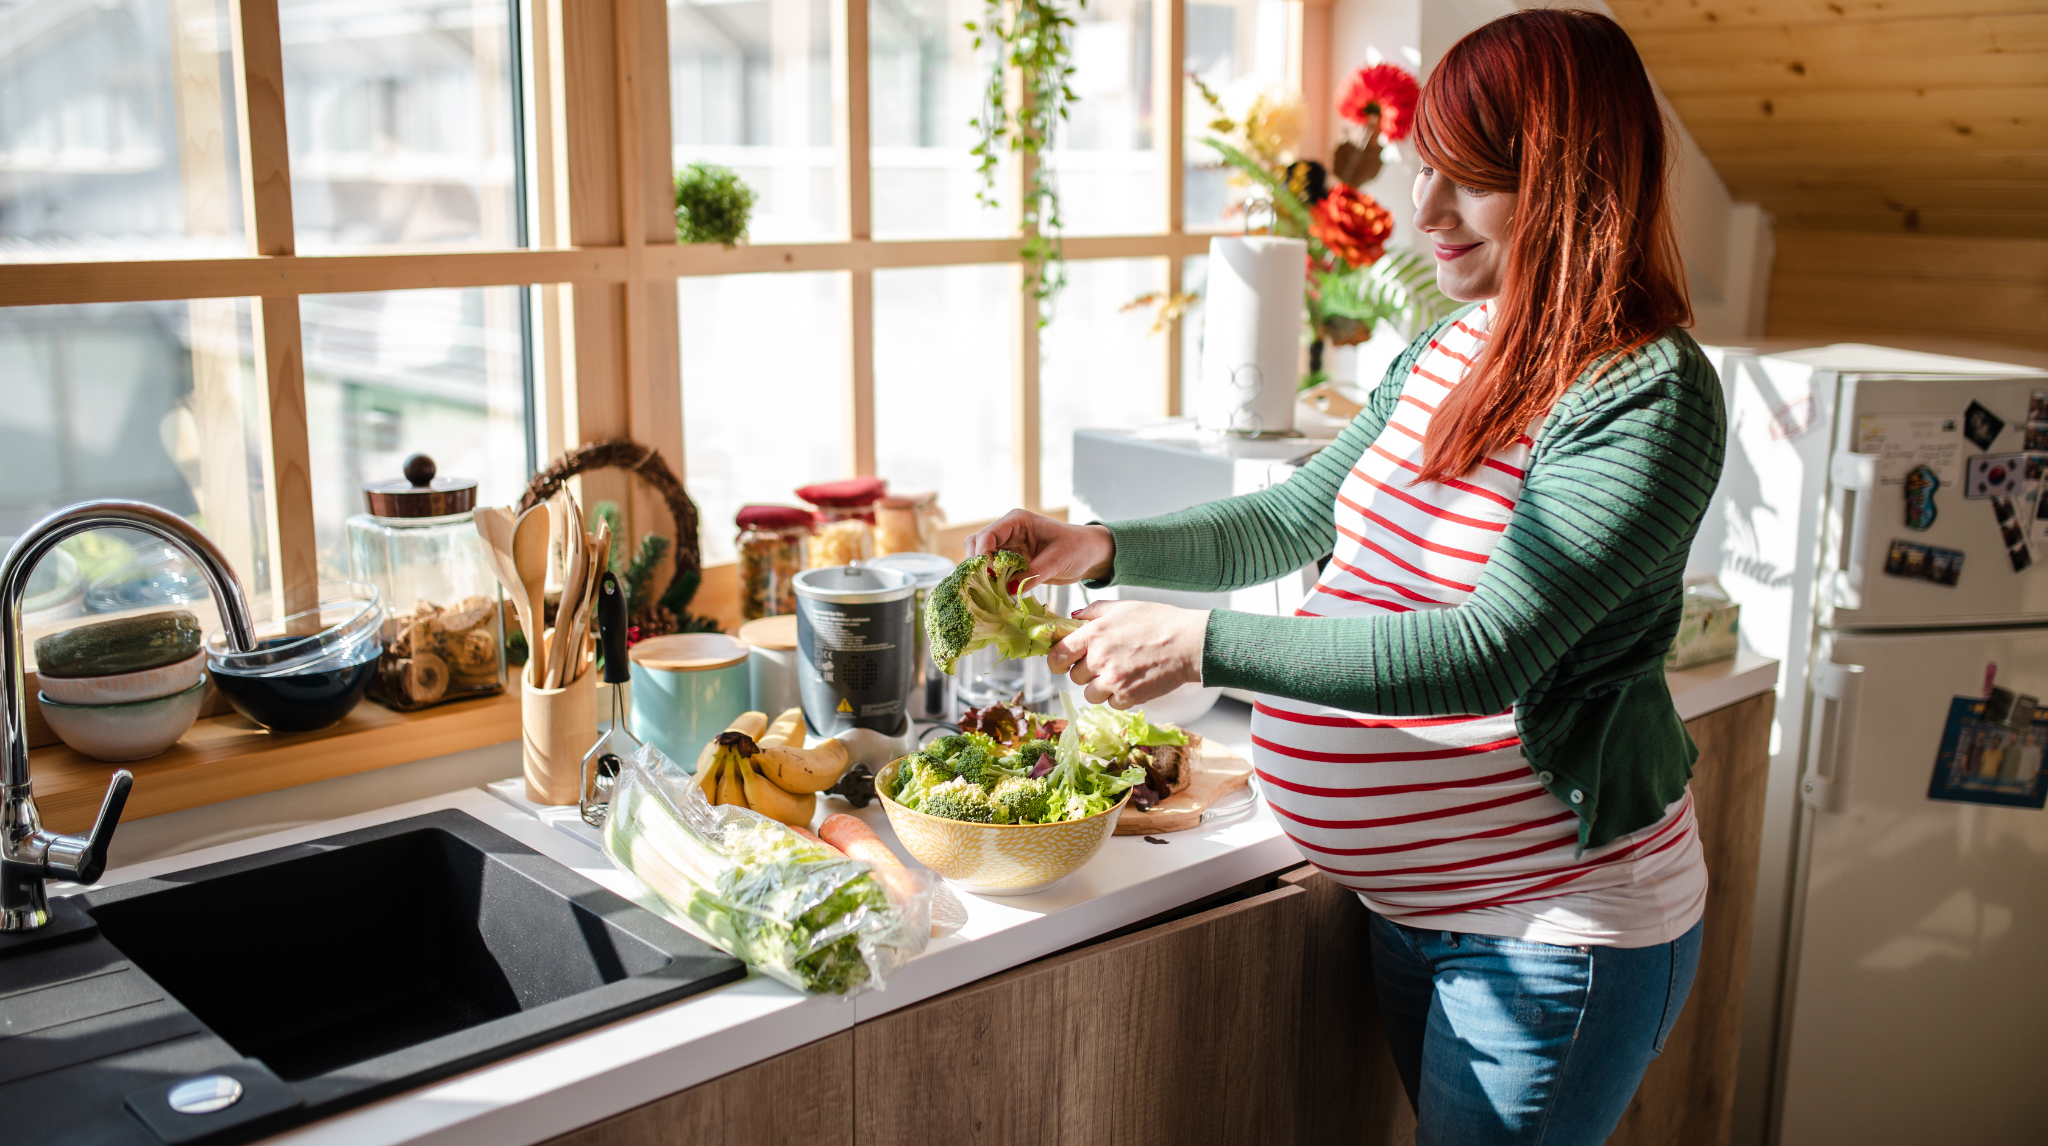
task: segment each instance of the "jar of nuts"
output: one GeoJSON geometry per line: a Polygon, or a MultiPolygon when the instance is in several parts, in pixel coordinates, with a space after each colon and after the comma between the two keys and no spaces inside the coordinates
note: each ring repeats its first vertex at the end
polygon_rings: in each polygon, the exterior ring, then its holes
{"type": "Polygon", "coordinates": [[[504,614],[497,581],[472,520],[477,488],[475,480],[437,476],[432,458],[418,454],[406,460],[403,479],[364,484],[367,513],[349,517],[347,527],[351,576],[377,585],[388,614],[383,629],[383,653],[368,695],[390,708],[413,710],[452,700],[502,693],[506,685],[504,614]]]}

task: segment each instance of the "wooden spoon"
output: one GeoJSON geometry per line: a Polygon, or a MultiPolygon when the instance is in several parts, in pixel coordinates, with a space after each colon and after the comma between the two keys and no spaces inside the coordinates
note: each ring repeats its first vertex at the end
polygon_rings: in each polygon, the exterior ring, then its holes
{"type": "Polygon", "coordinates": [[[545,616],[545,586],[549,553],[550,515],[537,505],[520,515],[512,526],[510,548],[518,585],[506,587],[520,608],[521,622],[528,638],[528,663],[524,671],[538,686],[541,676],[539,667],[546,663],[547,647],[541,631],[545,616]]]}
{"type": "Polygon", "coordinates": [[[561,598],[558,607],[555,629],[557,636],[550,644],[544,688],[556,689],[566,682],[571,650],[569,636],[574,614],[586,592],[587,545],[573,499],[565,490],[561,496],[565,504],[561,515],[564,567],[561,598]]]}
{"type": "Polygon", "coordinates": [[[475,510],[473,520],[482,539],[493,571],[511,600],[523,629],[532,641],[533,624],[527,600],[521,589],[514,558],[513,521],[510,510],[502,507],[486,507],[475,510]]]}
{"type": "Polygon", "coordinates": [[[582,651],[604,566],[604,555],[608,553],[610,545],[610,528],[608,523],[601,523],[599,531],[589,546],[585,591],[577,606],[569,631],[569,642],[571,650],[571,665],[565,675],[572,680],[584,670],[582,651]]]}

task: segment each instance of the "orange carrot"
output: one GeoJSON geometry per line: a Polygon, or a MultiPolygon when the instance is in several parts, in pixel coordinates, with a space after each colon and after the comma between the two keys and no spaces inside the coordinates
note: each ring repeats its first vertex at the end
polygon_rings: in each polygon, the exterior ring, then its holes
{"type": "Polygon", "coordinates": [[[806,828],[791,825],[789,829],[807,841],[829,848],[835,851],[839,850],[806,828]]]}
{"type": "Polygon", "coordinates": [[[904,902],[908,902],[918,893],[915,877],[866,823],[858,818],[836,812],[820,825],[818,833],[823,840],[852,858],[870,863],[878,877],[904,902]]]}

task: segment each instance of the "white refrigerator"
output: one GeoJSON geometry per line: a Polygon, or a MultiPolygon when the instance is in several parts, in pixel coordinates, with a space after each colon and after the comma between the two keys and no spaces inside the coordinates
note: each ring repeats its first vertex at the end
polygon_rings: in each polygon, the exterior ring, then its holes
{"type": "Polygon", "coordinates": [[[1847,344],[1776,355],[1720,354],[1731,419],[1727,470],[1693,555],[1692,572],[1714,572],[1741,606],[1744,642],[1783,662],[1747,995],[1734,1141],[1801,1146],[2048,1142],[2048,813],[2039,809],[2048,719],[2028,719],[2034,700],[2048,701],[2048,505],[2048,375],[2011,366],[1847,344]]]}

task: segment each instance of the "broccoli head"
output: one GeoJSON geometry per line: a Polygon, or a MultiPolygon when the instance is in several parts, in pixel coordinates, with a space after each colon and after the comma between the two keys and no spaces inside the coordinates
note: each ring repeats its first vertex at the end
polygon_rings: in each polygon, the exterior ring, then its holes
{"type": "Polygon", "coordinates": [[[1045,771],[1050,771],[1056,759],[1057,746],[1054,741],[1040,738],[1028,741],[1017,746],[1002,758],[1005,768],[1020,774],[1032,774],[1043,775],[1045,771]]]}
{"type": "Polygon", "coordinates": [[[1013,551],[1002,550],[965,559],[931,594],[924,613],[930,655],[945,673],[954,673],[957,659],[992,645],[1003,659],[1018,659],[1042,655],[1082,623],[1054,615],[1037,599],[1018,595],[1029,588],[1028,560],[1013,551]]]}
{"type": "Polygon", "coordinates": [[[917,810],[932,816],[969,822],[988,823],[994,822],[995,814],[987,791],[964,781],[956,780],[932,789],[927,793],[917,810]]]}
{"type": "Polygon", "coordinates": [[[954,775],[947,763],[942,760],[936,763],[916,755],[905,760],[898,768],[893,778],[895,787],[889,794],[891,799],[908,808],[919,809],[925,796],[933,789],[954,779],[954,775]]]}
{"type": "Polygon", "coordinates": [[[1050,809],[1049,792],[1045,780],[1020,777],[1012,777],[1003,780],[993,791],[989,799],[997,823],[1039,823],[1045,820],[1050,809]]]}

